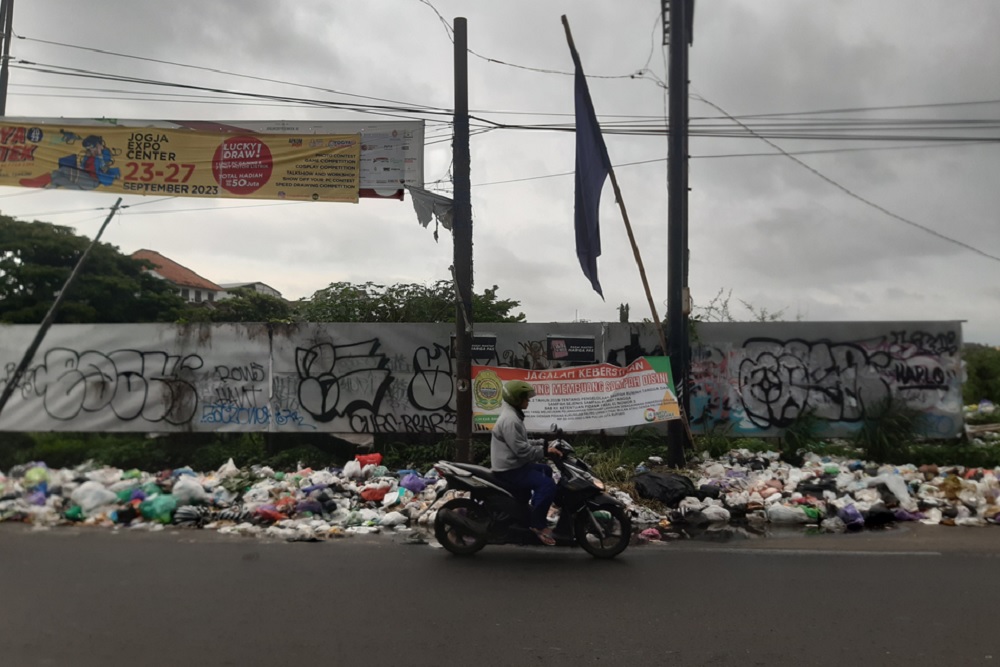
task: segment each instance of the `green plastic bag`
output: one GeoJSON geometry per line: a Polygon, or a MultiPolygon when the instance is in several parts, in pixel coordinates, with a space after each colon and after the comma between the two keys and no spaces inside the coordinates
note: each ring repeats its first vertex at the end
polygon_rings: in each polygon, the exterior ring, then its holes
{"type": "Polygon", "coordinates": [[[177,508],[177,501],[171,494],[162,494],[149,498],[141,503],[139,509],[141,514],[145,519],[165,524],[168,524],[172,522],[173,515],[177,508]]]}
{"type": "Polygon", "coordinates": [[[819,521],[821,517],[820,511],[816,508],[811,506],[802,506],[803,510],[811,521],[819,521]]]}

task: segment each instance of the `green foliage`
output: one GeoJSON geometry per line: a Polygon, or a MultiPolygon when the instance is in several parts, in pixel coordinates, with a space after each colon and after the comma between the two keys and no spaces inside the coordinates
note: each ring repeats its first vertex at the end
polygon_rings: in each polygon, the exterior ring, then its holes
{"type": "Polygon", "coordinates": [[[1000,410],[995,410],[991,413],[974,413],[966,416],[966,423],[970,425],[979,425],[996,424],[1000,423],[1000,410]]]}
{"type": "Polygon", "coordinates": [[[784,429],[780,437],[781,451],[795,452],[801,449],[807,449],[818,442],[818,433],[822,425],[822,421],[813,410],[806,410],[799,413],[790,425],[784,429]]]}
{"type": "Polygon", "coordinates": [[[290,323],[296,319],[296,306],[281,298],[258,292],[250,288],[241,288],[231,292],[231,297],[213,302],[210,307],[205,303],[188,305],[180,318],[187,322],[269,322],[290,323]]]}
{"type": "Polygon", "coordinates": [[[695,436],[695,450],[700,454],[707,454],[710,458],[717,459],[727,454],[730,450],[735,448],[733,440],[728,436],[733,424],[727,422],[716,423],[707,428],[704,433],[695,436]]]}
{"type": "Polygon", "coordinates": [[[820,456],[825,456],[849,458],[857,458],[863,454],[857,447],[850,443],[840,440],[831,440],[827,441],[818,441],[810,444],[805,449],[820,456]]]}
{"type": "Polygon", "coordinates": [[[966,366],[967,379],[963,386],[963,400],[965,404],[973,404],[985,399],[1000,404],[1000,350],[980,345],[971,344],[963,346],[962,356],[966,366]]]}
{"type": "MultiPolygon", "coordinates": [[[[440,280],[429,286],[414,284],[379,285],[371,282],[360,285],[344,282],[333,283],[325,289],[315,292],[310,299],[299,302],[298,312],[301,320],[311,322],[422,322],[443,323],[455,321],[456,307],[454,284],[447,280],[440,280]]],[[[497,298],[498,287],[494,286],[480,294],[472,294],[473,322],[524,322],[526,317],[521,313],[514,314],[510,312],[521,304],[517,301],[497,298]]]]}
{"type": "Polygon", "coordinates": [[[918,466],[928,464],[934,464],[940,466],[962,466],[968,468],[994,468],[1000,465],[1000,443],[995,442],[991,444],[979,445],[967,442],[956,444],[953,440],[945,443],[920,443],[911,445],[908,449],[906,457],[907,462],[918,466]]]}
{"type": "Polygon", "coordinates": [[[298,464],[314,467],[340,466],[357,452],[355,447],[320,434],[313,438],[299,435],[283,434],[279,435],[222,433],[173,434],[152,438],[138,434],[44,433],[2,433],[0,437],[0,470],[6,470],[15,465],[39,460],[54,468],[74,467],[89,460],[123,469],[136,468],[152,472],[188,466],[197,471],[208,471],[217,469],[231,458],[241,467],[257,464],[268,465],[277,470],[295,470],[298,464]]]}
{"type": "MultiPolygon", "coordinates": [[[[42,321],[79,259],[91,242],[86,237],[75,235],[71,229],[42,222],[22,222],[6,216],[0,216],[0,322],[37,324],[42,321]]],[[[65,297],[55,317],[55,323],[110,323],[174,321],[184,302],[166,283],[142,271],[147,264],[121,254],[115,246],[98,242],[94,247],[65,297]]]]}
{"type": "Polygon", "coordinates": [[[774,450],[773,444],[764,439],[760,438],[743,437],[741,438],[735,438],[732,442],[731,449],[745,449],[753,453],[760,453],[774,450]]]}
{"type": "Polygon", "coordinates": [[[904,463],[907,447],[915,441],[919,435],[923,415],[919,410],[909,407],[906,403],[889,396],[874,405],[869,407],[858,431],[854,437],[854,443],[863,453],[867,460],[882,463],[904,463]]]}

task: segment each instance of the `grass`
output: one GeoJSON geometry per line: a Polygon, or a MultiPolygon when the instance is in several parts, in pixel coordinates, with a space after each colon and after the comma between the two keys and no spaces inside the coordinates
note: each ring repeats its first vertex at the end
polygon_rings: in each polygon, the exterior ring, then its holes
{"type": "Polygon", "coordinates": [[[923,413],[891,397],[886,397],[867,410],[860,428],[853,438],[854,444],[862,451],[865,458],[872,461],[892,463],[906,463],[903,459],[909,445],[918,439],[923,413]]]}
{"type": "MultiPolygon", "coordinates": [[[[156,471],[188,466],[198,471],[216,470],[231,457],[240,468],[260,463],[285,472],[301,465],[316,468],[341,466],[360,452],[357,446],[324,434],[283,435],[207,433],[171,434],[150,439],[142,434],[22,433],[0,432],[0,472],[17,465],[39,460],[54,468],[73,467],[89,460],[118,468],[156,471]]],[[[719,428],[695,437],[695,449],[687,455],[692,460],[705,454],[714,459],[724,458],[733,449],[743,449],[751,452],[778,451],[784,452],[794,447],[796,453],[814,452],[819,455],[866,459],[875,463],[959,465],[969,467],[1000,467],[1000,441],[984,435],[980,441],[918,441],[915,434],[920,418],[890,403],[874,408],[854,439],[848,440],[817,440],[813,434],[815,425],[806,421],[787,429],[780,442],[758,438],[733,438],[726,429],[719,428]]],[[[654,428],[642,427],[629,430],[624,436],[569,435],[578,455],[590,464],[601,479],[627,491],[637,467],[654,455],[667,459],[667,438],[654,428]]],[[[406,436],[376,436],[374,450],[383,454],[383,462],[390,470],[413,469],[426,473],[437,460],[455,458],[455,438],[429,434],[406,436]]],[[[480,465],[489,466],[489,438],[480,433],[472,437],[472,461],[480,465]]]]}

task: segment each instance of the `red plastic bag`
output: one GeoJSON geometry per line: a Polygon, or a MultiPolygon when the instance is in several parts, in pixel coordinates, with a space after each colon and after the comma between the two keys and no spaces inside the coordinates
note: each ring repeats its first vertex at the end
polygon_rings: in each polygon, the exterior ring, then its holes
{"type": "Polygon", "coordinates": [[[358,461],[362,468],[369,464],[374,465],[380,465],[383,457],[381,453],[371,453],[373,454],[356,455],[355,460],[358,461]]]}
{"type": "Polygon", "coordinates": [[[381,502],[389,491],[388,487],[368,487],[361,490],[360,495],[361,498],[366,501],[377,502],[381,502]]]}

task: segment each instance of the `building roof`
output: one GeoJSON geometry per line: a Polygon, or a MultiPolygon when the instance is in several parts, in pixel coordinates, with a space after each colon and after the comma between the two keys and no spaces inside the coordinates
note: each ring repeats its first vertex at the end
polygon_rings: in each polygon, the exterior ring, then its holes
{"type": "Polygon", "coordinates": [[[261,286],[277,292],[278,290],[260,281],[247,281],[249,282],[228,283],[220,284],[220,286],[226,289],[236,289],[240,288],[261,286]]]}
{"type": "Polygon", "coordinates": [[[162,278],[178,286],[215,291],[223,291],[222,287],[206,279],[187,268],[152,250],[141,249],[130,255],[134,259],[146,260],[154,265],[155,271],[162,278]]]}

